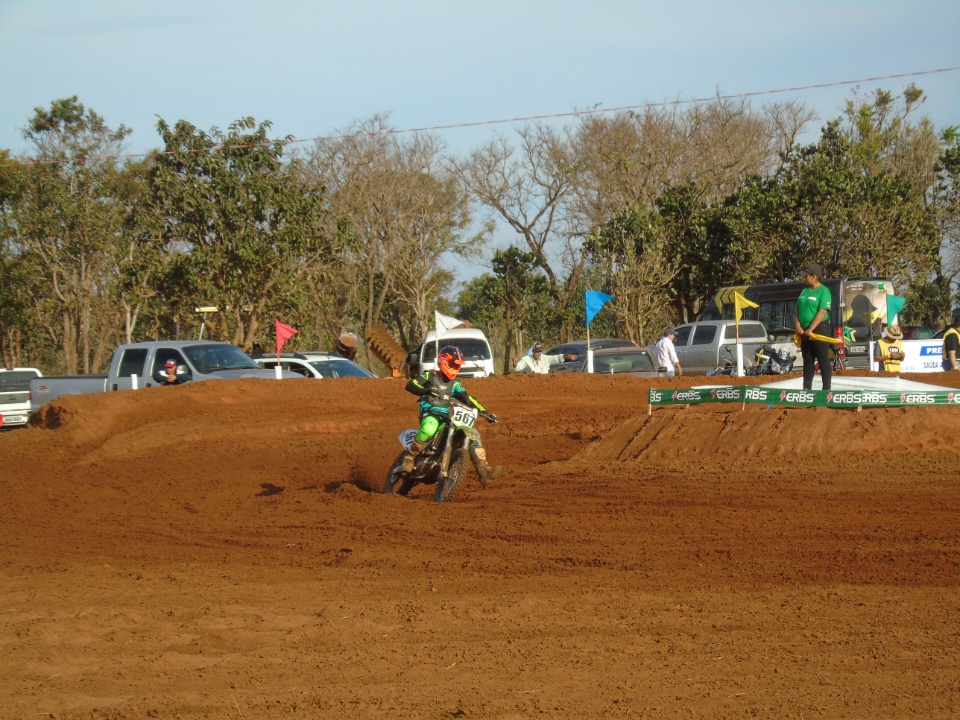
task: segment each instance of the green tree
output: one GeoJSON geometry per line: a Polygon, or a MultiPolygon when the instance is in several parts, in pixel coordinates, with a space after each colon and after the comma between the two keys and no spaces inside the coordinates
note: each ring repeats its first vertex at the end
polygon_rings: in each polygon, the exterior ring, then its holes
{"type": "Polygon", "coordinates": [[[584,246],[601,286],[614,298],[610,305],[617,318],[618,335],[640,345],[646,344],[648,336],[656,337],[657,330],[672,322],[669,306],[669,288],[676,275],[676,267],[668,256],[662,218],[658,213],[645,212],[631,206],[612,219],[597,235],[588,238],[584,246]],[[646,332],[651,328],[657,328],[651,333],[646,332]]]}
{"type": "Polygon", "coordinates": [[[226,135],[214,127],[208,134],[181,119],[172,128],[161,119],[157,125],[164,147],[150,173],[150,188],[164,221],[162,240],[173,253],[162,284],[182,314],[197,305],[218,307],[214,333],[246,350],[251,348],[263,319],[294,302],[309,271],[331,262],[333,256],[332,239],[326,232],[323,188],[306,180],[304,173],[282,161],[283,143],[268,140],[269,121],[258,125],[249,117],[231,124],[226,135]]]}
{"type": "Polygon", "coordinates": [[[33,159],[17,173],[18,187],[5,215],[7,237],[12,239],[16,253],[31,272],[26,290],[31,295],[31,319],[44,329],[51,342],[60,346],[63,367],[68,373],[96,371],[116,339],[115,308],[108,290],[114,265],[114,244],[121,232],[124,210],[116,200],[117,167],[115,157],[129,131],[122,126],[113,131],[96,112],[87,109],[74,97],[53,101],[49,110],[38,108],[22,134],[34,147],[33,159]]]}
{"type": "Polygon", "coordinates": [[[494,346],[502,342],[503,373],[508,374],[512,370],[513,362],[533,340],[556,334],[560,329],[550,323],[555,320],[549,283],[540,270],[535,255],[513,246],[495,251],[492,263],[493,274],[487,273],[469,282],[459,295],[457,303],[461,317],[483,327],[494,346]]]}

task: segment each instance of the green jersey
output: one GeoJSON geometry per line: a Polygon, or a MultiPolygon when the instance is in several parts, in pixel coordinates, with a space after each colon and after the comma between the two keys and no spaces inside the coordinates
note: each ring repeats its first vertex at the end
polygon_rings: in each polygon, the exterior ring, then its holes
{"type": "Polygon", "coordinates": [[[805,287],[798,298],[796,306],[798,319],[802,328],[807,329],[820,310],[827,310],[825,320],[829,326],[829,313],[832,302],[832,295],[826,285],[821,284],[818,288],[805,287]]]}

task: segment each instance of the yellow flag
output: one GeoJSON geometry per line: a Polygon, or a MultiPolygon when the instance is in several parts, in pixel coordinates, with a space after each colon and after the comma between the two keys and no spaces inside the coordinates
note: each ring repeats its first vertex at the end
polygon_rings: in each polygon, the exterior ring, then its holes
{"type": "Polygon", "coordinates": [[[742,316],[742,308],[759,308],[758,304],[751,301],[738,292],[735,292],[734,296],[735,312],[735,317],[737,324],[742,316]]]}

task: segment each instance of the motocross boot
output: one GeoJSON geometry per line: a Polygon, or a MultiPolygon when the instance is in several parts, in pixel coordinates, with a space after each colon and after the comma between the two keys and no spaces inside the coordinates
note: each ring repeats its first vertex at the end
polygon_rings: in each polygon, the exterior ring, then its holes
{"type": "Polygon", "coordinates": [[[414,468],[415,458],[427,443],[416,440],[415,438],[402,461],[401,470],[406,473],[410,473],[414,468]]]}
{"type": "Polygon", "coordinates": [[[487,461],[485,449],[482,447],[476,448],[471,446],[470,451],[471,459],[478,474],[480,482],[483,487],[487,487],[493,480],[501,474],[502,470],[502,466],[497,466],[491,467],[487,461]]]}

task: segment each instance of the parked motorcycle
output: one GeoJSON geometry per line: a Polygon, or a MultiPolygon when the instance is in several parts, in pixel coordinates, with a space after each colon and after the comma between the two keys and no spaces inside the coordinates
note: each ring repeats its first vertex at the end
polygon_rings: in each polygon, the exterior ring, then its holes
{"type": "Polygon", "coordinates": [[[753,366],[745,373],[749,375],[778,375],[792,372],[796,356],[769,344],[764,344],[756,352],[753,366]]]}
{"type": "MultiPolygon", "coordinates": [[[[480,414],[478,410],[453,399],[451,403],[451,413],[449,421],[444,423],[416,457],[413,470],[409,473],[404,473],[401,466],[407,450],[412,445],[418,429],[406,429],[399,434],[398,439],[404,449],[392,464],[384,482],[383,493],[405,496],[418,484],[435,485],[434,498],[436,502],[445,502],[453,497],[470,464],[469,448],[471,441],[480,439],[475,424],[480,414]]],[[[498,422],[494,415],[487,413],[483,415],[489,422],[498,422]]]]}
{"type": "MultiPolygon", "coordinates": [[[[755,353],[753,359],[744,358],[744,376],[778,375],[792,372],[797,357],[771,344],[763,344],[755,353]]],[[[708,375],[724,375],[735,376],[737,369],[733,352],[729,346],[723,349],[727,357],[723,364],[715,370],[708,373],[708,375]]]]}

